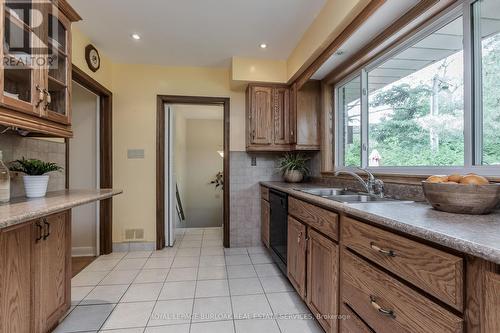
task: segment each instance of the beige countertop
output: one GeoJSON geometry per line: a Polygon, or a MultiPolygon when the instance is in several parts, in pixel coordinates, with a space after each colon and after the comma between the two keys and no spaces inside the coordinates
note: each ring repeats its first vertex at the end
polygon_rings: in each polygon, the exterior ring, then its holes
{"type": "Polygon", "coordinates": [[[305,193],[296,189],[325,187],[317,184],[292,184],[281,182],[262,182],[261,184],[271,188],[283,191],[295,197],[323,207],[327,208],[398,231],[456,250],[460,252],[500,264],[500,212],[496,211],[487,215],[469,215],[455,214],[437,211],[426,203],[410,202],[353,203],[345,204],[305,193]]]}
{"type": "Polygon", "coordinates": [[[0,229],[1,229],[65,210],[81,205],[92,202],[110,198],[115,195],[121,194],[122,190],[106,189],[95,189],[93,190],[68,190],[48,192],[46,196],[42,198],[35,198],[31,199],[25,198],[14,198],[8,203],[0,205],[0,229]]]}

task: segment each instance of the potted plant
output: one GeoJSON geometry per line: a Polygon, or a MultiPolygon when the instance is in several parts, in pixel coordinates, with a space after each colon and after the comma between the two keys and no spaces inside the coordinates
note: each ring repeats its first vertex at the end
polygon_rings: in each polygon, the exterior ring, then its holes
{"type": "Polygon", "coordinates": [[[305,176],[309,175],[309,169],[307,166],[307,160],[311,159],[299,153],[295,154],[291,153],[286,153],[283,157],[278,160],[278,168],[282,174],[286,182],[295,183],[301,182],[305,176]]]}
{"type": "Polygon", "coordinates": [[[63,170],[62,168],[55,163],[42,161],[37,159],[25,159],[24,157],[20,160],[13,161],[9,169],[14,172],[20,172],[25,174],[23,177],[25,191],[27,198],[36,198],[45,196],[47,189],[49,179],[49,175],[46,173],[63,170]]]}

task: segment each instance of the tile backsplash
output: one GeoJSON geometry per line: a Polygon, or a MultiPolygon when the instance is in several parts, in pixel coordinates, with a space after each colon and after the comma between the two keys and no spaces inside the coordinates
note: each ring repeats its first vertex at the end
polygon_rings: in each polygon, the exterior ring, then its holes
{"type": "MultiPolygon", "coordinates": [[[[0,134],[0,149],[3,153],[3,161],[7,164],[12,161],[23,157],[39,159],[45,161],[54,162],[65,168],[66,152],[64,143],[49,139],[29,138],[11,134],[0,134]]],[[[48,191],[61,190],[65,188],[65,173],[63,169],[61,172],[56,172],[50,173],[50,178],[48,187],[48,191]]],[[[24,196],[23,180],[20,174],[13,174],[11,181],[11,197],[17,197],[24,196]]]]}
{"type": "MultiPolygon", "coordinates": [[[[250,153],[239,151],[232,151],[230,154],[230,237],[231,247],[235,247],[256,246],[261,244],[261,229],[260,186],[259,182],[264,181],[281,181],[282,177],[277,170],[277,161],[282,155],[278,153],[250,153]],[[252,158],[257,164],[252,166],[252,158]]],[[[310,163],[311,173],[314,176],[319,174],[319,162],[318,154],[312,154],[310,163]]]]}

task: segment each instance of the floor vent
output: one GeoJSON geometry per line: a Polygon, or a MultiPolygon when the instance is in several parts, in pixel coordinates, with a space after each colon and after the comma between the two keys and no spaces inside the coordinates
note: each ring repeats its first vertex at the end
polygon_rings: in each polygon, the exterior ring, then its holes
{"type": "Polygon", "coordinates": [[[125,232],[125,240],[128,241],[133,241],[144,240],[144,229],[126,229],[125,232]]]}

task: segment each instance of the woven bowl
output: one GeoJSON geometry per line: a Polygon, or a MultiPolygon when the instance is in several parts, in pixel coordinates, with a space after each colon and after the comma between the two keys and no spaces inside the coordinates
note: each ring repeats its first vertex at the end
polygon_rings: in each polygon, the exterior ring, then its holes
{"type": "Polygon", "coordinates": [[[424,194],[429,203],[437,210],[453,213],[477,215],[487,214],[494,210],[498,205],[500,201],[500,184],[476,185],[453,184],[431,183],[424,181],[422,183],[424,194]]]}

